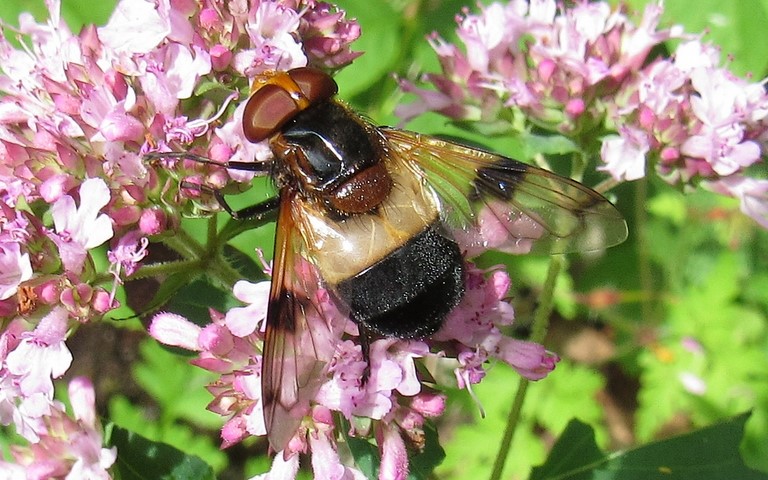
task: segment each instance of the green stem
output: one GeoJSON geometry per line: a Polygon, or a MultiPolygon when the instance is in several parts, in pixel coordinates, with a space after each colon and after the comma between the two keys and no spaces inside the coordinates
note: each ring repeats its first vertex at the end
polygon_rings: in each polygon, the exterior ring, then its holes
{"type": "Polygon", "coordinates": [[[187,271],[191,277],[204,273],[226,288],[230,288],[234,283],[243,278],[238,272],[226,262],[220,253],[219,242],[217,235],[217,220],[213,215],[208,221],[207,237],[205,246],[201,244],[184,229],[180,228],[171,236],[163,238],[163,243],[180,255],[183,260],[178,260],[141,266],[130,278],[132,280],[151,277],[160,277],[187,271]]]}
{"type": "Polygon", "coordinates": [[[646,227],[648,219],[646,210],[648,190],[648,182],[646,178],[636,182],[635,215],[636,229],[640,234],[638,241],[638,270],[641,286],[641,291],[645,293],[642,300],[641,307],[642,320],[644,325],[650,325],[652,320],[654,309],[654,300],[656,297],[654,290],[655,283],[651,269],[650,253],[647,246],[647,240],[645,235],[648,230],[646,227]]]}
{"type": "Polygon", "coordinates": [[[593,189],[599,193],[604,194],[613,188],[620,184],[620,182],[611,177],[610,177],[597,184],[593,189]]]}
{"type": "Polygon", "coordinates": [[[206,248],[197,241],[183,228],[180,228],[175,231],[174,235],[162,238],[163,243],[175,251],[186,260],[196,259],[200,259],[206,256],[206,248]]]}
{"type": "Polygon", "coordinates": [[[217,221],[218,215],[213,215],[208,219],[207,226],[207,235],[206,244],[208,247],[209,252],[214,249],[217,241],[218,228],[217,227],[218,223],[217,221]]]}
{"type": "MultiPolygon", "coordinates": [[[[565,259],[562,255],[552,256],[540,299],[540,303],[535,313],[532,332],[530,340],[541,344],[546,336],[549,324],[549,319],[553,309],[554,301],[554,290],[557,278],[565,263],[565,259]]],[[[502,475],[506,459],[508,458],[515,432],[520,420],[523,405],[529,383],[528,379],[520,377],[518,388],[509,414],[503,435],[490,478],[492,480],[499,480],[502,475]]]]}
{"type": "Polygon", "coordinates": [[[243,279],[243,275],[234,268],[226,261],[222,255],[216,253],[206,265],[207,269],[204,273],[214,280],[218,281],[221,286],[228,290],[230,290],[236,282],[243,279]]]}
{"type": "Polygon", "coordinates": [[[545,283],[541,295],[539,305],[535,313],[532,334],[530,340],[537,343],[542,343],[546,337],[549,324],[549,320],[554,306],[554,290],[558,276],[565,264],[565,257],[562,255],[554,255],[551,259],[545,283]]]}
{"type": "Polygon", "coordinates": [[[199,259],[193,259],[189,260],[185,260],[151,264],[142,266],[132,275],[127,280],[136,280],[144,278],[161,277],[171,275],[183,271],[194,272],[202,270],[202,261],[199,259]]]}

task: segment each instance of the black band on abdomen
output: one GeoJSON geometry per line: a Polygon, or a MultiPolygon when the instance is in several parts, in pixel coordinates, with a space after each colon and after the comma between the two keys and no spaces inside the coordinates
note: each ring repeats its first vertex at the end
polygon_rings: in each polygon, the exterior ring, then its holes
{"type": "Polygon", "coordinates": [[[335,290],[340,299],[350,307],[353,320],[378,334],[402,338],[416,338],[429,336],[439,329],[445,317],[459,302],[464,292],[463,279],[463,259],[458,245],[437,230],[443,227],[437,221],[390,254],[364,271],[336,285],[335,290]]]}

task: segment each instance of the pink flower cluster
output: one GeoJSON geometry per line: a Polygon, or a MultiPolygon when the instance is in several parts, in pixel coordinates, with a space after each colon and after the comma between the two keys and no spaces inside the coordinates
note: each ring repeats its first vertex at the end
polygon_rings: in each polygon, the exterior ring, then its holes
{"type": "Polygon", "coordinates": [[[418,95],[416,102],[400,106],[397,112],[405,121],[425,111],[434,111],[456,119],[487,123],[505,134],[524,133],[534,127],[567,137],[580,149],[587,152],[595,138],[602,138],[601,169],[609,173],[615,181],[634,180],[645,176],[650,164],[665,181],[681,187],[699,186],[740,199],[742,210],[768,229],[768,180],[752,178],[746,168],[763,160],[768,140],[768,97],[762,83],[752,83],[736,77],[720,65],[719,51],[676,27],[667,30],[657,29],[663,3],[648,5],[639,24],[633,24],[621,11],[612,9],[607,2],[578,1],[572,8],[564,9],[554,0],[514,0],[487,5],[479,15],[467,14],[458,19],[458,35],[466,51],[435,36],[430,41],[441,62],[442,74],[426,74],[423,79],[436,89],[424,89],[405,79],[400,82],[402,90],[418,95]],[[682,41],[671,58],[650,58],[650,51],[672,37],[682,41]]]}
{"type": "MultiPolygon", "coordinates": [[[[453,371],[458,386],[469,389],[484,378],[487,361],[492,358],[506,362],[528,379],[541,379],[553,369],[559,357],[546,351],[541,345],[512,339],[502,334],[500,328],[511,324],[514,316],[512,308],[505,300],[511,282],[503,270],[482,271],[468,264],[467,292],[458,307],[449,315],[443,328],[428,341],[416,340],[378,339],[370,345],[370,373],[367,381],[363,381],[363,373],[368,366],[363,355],[356,327],[349,321],[346,335],[336,348],[328,373],[313,403],[311,414],[302,424],[284,451],[275,458],[271,472],[297,472],[300,452],[312,451],[312,467],[317,478],[329,478],[328,468],[334,468],[333,478],[365,478],[355,467],[342,463],[336,448],[337,433],[332,413],[337,411],[349,422],[351,430],[345,433],[358,436],[374,435],[378,442],[381,458],[381,478],[406,478],[409,466],[405,439],[423,438],[424,419],[439,416],[444,408],[444,396],[425,385],[416,370],[415,359],[440,370],[453,371]]],[[[202,328],[175,314],[159,314],[153,320],[149,332],[161,342],[199,352],[193,363],[221,375],[216,383],[208,387],[215,399],[208,408],[230,418],[222,430],[223,446],[229,446],[249,436],[265,436],[260,386],[261,350],[269,289],[268,282],[253,284],[243,281],[235,285],[234,294],[248,306],[230,310],[226,315],[211,311],[212,323],[202,328]]]]}
{"type": "MultiPolygon", "coordinates": [[[[74,360],[66,343],[69,336],[118,306],[115,294],[125,279],[142,274],[152,240],[173,246],[183,214],[199,211],[204,198],[188,199],[201,192],[181,188],[181,182],[223,187],[232,181],[248,182],[253,174],[177,159],[146,161],[146,152],[187,151],[220,161],[260,161],[272,155],[266,145],[247,142],[241,128],[243,99],[254,76],[269,70],[284,70],[309,64],[329,70],[342,67],[358,56],[349,46],[360,34],[359,26],[328,4],[309,0],[222,1],[218,0],[122,0],[106,26],[86,27],[76,36],[61,22],[59,0],[47,0],[51,18],[41,25],[25,14],[16,30],[22,49],[0,38],[0,322],[0,423],[13,426],[30,445],[14,447],[14,471],[39,472],[29,478],[108,478],[117,453],[103,448],[101,434],[93,414],[93,390],[84,379],[70,382],[73,419],[54,398],[54,380],[63,377],[74,360]]],[[[382,339],[370,345],[370,366],[365,361],[355,325],[349,322],[309,413],[283,454],[276,457],[271,474],[295,475],[301,452],[312,452],[312,467],[318,477],[362,477],[354,466],[345,464],[337,448],[336,415],[348,419],[352,434],[375,436],[381,451],[381,477],[404,478],[409,470],[406,443],[422,438],[425,419],[441,414],[445,397],[423,383],[415,362],[439,366],[453,376],[460,387],[468,389],[483,378],[489,358],[508,362],[527,378],[540,379],[553,369],[558,358],[535,344],[513,340],[499,330],[512,322],[513,312],[505,300],[510,280],[502,270],[481,271],[469,266],[465,298],[431,342],[382,339]],[[368,366],[371,372],[367,383],[360,379],[368,366]]],[[[241,282],[234,285],[234,295],[248,305],[225,313],[211,311],[211,322],[203,328],[170,313],[155,318],[150,333],[160,341],[199,352],[194,364],[221,375],[209,389],[214,398],[209,408],[227,418],[222,433],[223,447],[266,432],[261,405],[261,356],[268,287],[241,282]]]]}
{"type": "Polygon", "coordinates": [[[20,48],[3,36],[0,40],[0,364],[0,423],[13,426],[31,445],[13,452],[18,464],[42,473],[25,478],[106,478],[115,456],[101,451],[101,436],[93,418],[75,411],[75,420],[67,420],[61,404],[54,400],[53,380],[62,377],[73,361],[65,340],[82,325],[98,320],[118,305],[114,295],[124,280],[142,267],[150,240],[167,238],[179,225],[182,212],[190,209],[190,203],[180,192],[179,181],[196,179],[220,186],[230,181],[226,171],[190,162],[150,166],[142,156],[149,151],[195,151],[213,158],[251,160],[265,157],[267,148],[245,142],[233,100],[247,94],[250,78],[266,70],[290,68],[309,64],[330,70],[348,64],[358,55],[348,47],[359,35],[359,26],[325,3],[308,0],[263,1],[123,0],[105,27],[88,26],[75,36],[61,20],[59,0],[46,0],[51,19],[38,24],[30,14],[21,15],[18,28],[2,23],[3,32],[16,35],[20,48]],[[109,271],[97,271],[97,257],[105,257],[109,271]],[[48,461],[50,471],[38,466],[48,461]]]}
{"type": "MultiPolygon", "coordinates": [[[[0,209],[0,312],[4,327],[0,337],[0,423],[14,426],[30,445],[14,447],[14,469],[36,478],[108,478],[116,453],[103,448],[101,434],[93,415],[93,390],[83,379],[71,382],[70,391],[75,417],[71,420],[54,397],[54,380],[63,376],[74,362],[65,340],[82,325],[98,320],[117,305],[114,294],[125,279],[142,270],[151,242],[173,239],[182,214],[195,210],[180,188],[181,181],[222,187],[232,180],[247,182],[252,175],[188,161],[169,160],[150,165],[142,156],[148,151],[189,151],[220,161],[258,161],[271,155],[266,145],[246,142],[241,126],[242,107],[233,102],[247,93],[251,78],[268,70],[284,70],[308,64],[331,70],[350,63],[357,55],[348,46],[360,34],[358,25],[325,3],[298,1],[217,2],[124,0],[105,27],[88,27],[74,36],[59,19],[59,2],[50,0],[51,19],[42,25],[23,15],[17,33],[25,48],[16,50],[6,39],[0,40],[0,209]],[[95,269],[97,255],[106,256],[108,272],[95,269]]],[[[498,328],[512,322],[512,309],[504,300],[510,280],[502,271],[484,272],[470,269],[466,297],[431,346],[423,341],[378,340],[370,346],[370,380],[360,380],[368,367],[351,321],[307,418],[273,466],[272,474],[296,475],[300,452],[312,452],[312,467],[318,477],[363,476],[354,466],[344,464],[337,449],[334,414],[349,420],[353,434],[375,436],[381,449],[381,475],[399,479],[408,474],[406,439],[420,438],[425,419],[442,413],[444,397],[421,383],[414,361],[427,358],[453,372],[459,385],[466,388],[484,378],[484,363],[493,356],[511,364],[528,378],[539,379],[554,368],[557,358],[539,346],[506,338],[498,328]]],[[[221,375],[209,389],[214,398],[208,408],[228,418],[221,432],[224,447],[266,433],[261,404],[261,356],[268,285],[239,282],[233,294],[248,305],[223,314],[212,310],[210,323],[203,328],[170,313],[157,316],[149,332],[161,341],[200,352],[194,364],[221,375]]]]}

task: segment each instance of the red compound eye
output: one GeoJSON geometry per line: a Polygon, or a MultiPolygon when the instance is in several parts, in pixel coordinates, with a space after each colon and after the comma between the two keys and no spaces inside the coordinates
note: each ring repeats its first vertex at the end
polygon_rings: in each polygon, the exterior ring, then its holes
{"type": "Polygon", "coordinates": [[[251,95],[247,102],[243,116],[243,128],[246,138],[253,143],[259,142],[270,137],[279,131],[281,127],[301,110],[289,92],[279,85],[273,84],[266,84],[251,95]]]}
{"type": "Polygon", "coordinates": [[[329,75],[322,71],[311,67],[301,67],[288,72],[289,76],[294,80],[301,90],[305,97],[309,100],[310,104],[314,104],[320,101],[325,100],[335,95],[338,91],[338,87],[335,81],[329,75]]]}
{"type": "Polygon", "coordinates": [[[322,71],[311,67],[301,67],[290,71],[276,74],[254,92],[248,99],[243,116],[243,128],[246,138],[250,141],[255,143],[268,138],[279,132],[282,127],[298,113],[312,105],[328,99],[337,93],[337,85],[331,77],[322,71]]]}

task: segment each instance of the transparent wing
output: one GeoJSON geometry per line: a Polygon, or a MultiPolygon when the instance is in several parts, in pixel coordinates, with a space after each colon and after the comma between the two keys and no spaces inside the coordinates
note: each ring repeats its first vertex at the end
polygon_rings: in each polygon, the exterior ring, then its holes
{"type": "Polygon", "coordinates": [[[623,242],[627,236],[627,226],[620,212],[603,196],[578,182],[515,160],[459,144],[416,133],[383,127],[381,132],[389,144],[389,157],[414,165],[440,198],[442,215],[445,223],[454,229],[457,241],[473,255],[489,248],[515,253],[539,252],[551,254],[600,250],[623,242]]]}
{"type": "Polygon", "coordinates": [[[327,369],[343,331],[345,320],[331,299],[316,269],[303,255],[304,245],[292,215],[293,193],[285,188],[281,193],[279,212],[277,221],[272,281],[267,316],[267,321],[263,356],[262,393],[265,421],[270,444],[275,451],[281,451],[296,432],[302,420],[309,412],[310,402],[316,395],[326,376],[327,369]]]}

